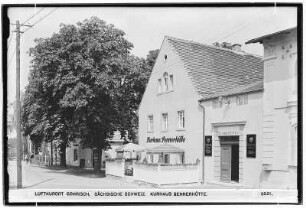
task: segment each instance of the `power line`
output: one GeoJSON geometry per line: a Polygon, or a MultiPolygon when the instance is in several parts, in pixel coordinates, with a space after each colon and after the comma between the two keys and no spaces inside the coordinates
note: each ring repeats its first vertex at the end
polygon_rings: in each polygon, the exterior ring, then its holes
{"type": "Polygon", "coordinates": [[[24,24],[30,20],[37,15],[43,10],[46,8],[43,8],[36,13],[27,19],[27,20],[22,23],[23,24],[24,24]]]}
{"type": "MultiPolygon", "coordinates": [[[[255,19],[255,20],[249,22],[240,27],[239,27],[232,32],[231,32],[228,34],[220,38],[215,41],[212,42],[218,42],[233,35],[242,30],[258,21],[264,17],[266,15],[263,15],[261,16],[260,17],[255,19]]],[[[210,39],[206,39],[206,41],[212,39],[214,38],[208,38],[210,39]]]]}
{"type": "Polygon", "coordinates": [[[55,8],[52,10],[37,21],[31,25],[33,26],[31,27],[30,27],[24,31],[22,32],[24,33],[30,29],[38,23],[44,19],[52,13],[57,9],[59,8],[55,8]]]}

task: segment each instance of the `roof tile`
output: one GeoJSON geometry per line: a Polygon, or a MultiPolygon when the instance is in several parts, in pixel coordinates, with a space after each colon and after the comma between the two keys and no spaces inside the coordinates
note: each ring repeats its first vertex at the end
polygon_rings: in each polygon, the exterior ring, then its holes
{"type": "Polygon", "coordinates": [[[224,96],[228,93],[243,93],[261,90],[263,89],[263,63],[262,58],[251,54],[236,52],[229,50],[194,42],[171,37],[167,37],[170,44],[181,59],[198,93],[202,98],[204,100],[213,98],[222,95],[224,96]]]}

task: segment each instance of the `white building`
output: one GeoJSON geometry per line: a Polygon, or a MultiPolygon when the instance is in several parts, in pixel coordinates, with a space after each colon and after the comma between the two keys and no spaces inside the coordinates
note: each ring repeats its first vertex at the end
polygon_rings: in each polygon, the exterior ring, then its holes
{"type": "Polygon", "coordinates": [[[263,133],[262,156],[262,187],[269,188],[297,188],[297,71],[298,67],[297,60],[297,28],[295,27],[250,40],[246,43],[261,43],[264,47],[264,83],[263,106],[263,133]]]}
{"type": "Polygon", "coordinates": [[[148,149],[147,159],[148,163],[161,163],[165,165],[182,164],[182,165],[200,163],[200,173],[197,181],[212,183],[229,182],[234,182],[244,187],[258,188],[260,183],[261,165],[262,127],[263,65],[262,58],[241,51],[240,46],[236,45],[230,50],[165,36],[139,109],[139,144],[148,149]],[[247,144],[248,138],[252,138],[252,144],[247,144]],[[205,145],[204,141],[211,142],[205,145]],[[247,156],[247,147],[249,151],[247,156]]]}
{"type": "MultiPolygon", "coordinates": [[[[66,164],[70,166],[75,166],[89,168],[93,168],[94,166],[94,162],[97,161],[97,155],[93,149],[89,148],[84,148],[76,141],[77,142],[73,143],[70,147],[66,148],[66,164]]],[[[115,149],[123,145],[124,140],[121,136],[119,131],[115,131],[114,134],[113,138],[110,138],[109,141],[111,147],[110,149],[106,151],[102,151],[101,162],[101,167],[105,169],[105,163],[106,157],[112,158],[116,158],[116,154],[115,149]]]]}

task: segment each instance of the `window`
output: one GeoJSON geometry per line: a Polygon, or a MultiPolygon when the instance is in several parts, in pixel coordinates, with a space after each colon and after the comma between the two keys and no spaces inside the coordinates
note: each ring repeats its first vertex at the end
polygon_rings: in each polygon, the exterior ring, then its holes
{"type": "Polygon", "coordinates": [[[174,82],[173,75],[171,75],[169,76],[167,72],[164,72],[162,78],[158,79],[158,94],[163,93],[165,93],[173,91],[174,82]]]}
{"type": "Polygon", "coordinates": [[[164,90],[162,91],[167,92],[169,89],[169,82],[168,84],[169,80],[168,74],[166,71],[163,75],[164,85],[164,90]]]}
{"type": "Polygon", "coordinates": [[[170,75],[170,83],[169,90],[172,91],[173,89],[173,75],[170,75]]]}
{"type": "Polygon", "coordinates": [[[153,115],[149,115],[148,117],[147,124],[147,131],[149,132],[153,132],[154,131],[153,120],[153,115]]]}
{"type": "Polygon", "coordinates": [[[158,79],[158,93],[161,93],[162,91],[162,83],[161,79],[158,79]]]}
{"type": "Polygon", "coordinates": [[[168,127],[168,114],[167,113],[163,113],[162,116],[162,131],[167,131],[168,127]]]}
{"type": "Polygon", "coordinates": [[[185,120],[184,111],[182,110],[183,111],[178,111],[178,128],[180,129],[184,129],[185,127],[185,120]]]}
{"type": "Polygon", "coordinates": [[[237,105],[243,105],[248,104],[248,95],[241,95],[236,97],[237,103],[237,105]]]}
{"type": "Polygon", "coordinates": [[[74,149],[74,161],[78,160],[77,149],[74,149]]]}

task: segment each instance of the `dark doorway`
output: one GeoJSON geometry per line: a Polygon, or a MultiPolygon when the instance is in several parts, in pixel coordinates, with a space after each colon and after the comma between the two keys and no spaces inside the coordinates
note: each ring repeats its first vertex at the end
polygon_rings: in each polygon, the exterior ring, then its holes
{"type": "Polygon", "coordinates": [[[220,169],[221,173],[221,181],[228,182],[232,181],[239,182],[239,137],[237,136],[222,136],[221,138],[220,136],[221,157],[221,161],[220,159],[221,165],[220,169]]]}
{"type": "Polygon", "coordinates": [[[239,145],[237,144],[232,144],[234,145],[230,145],[232,146],[231,157],[231,180],[234,181],[239,182],[239,145]]]}

